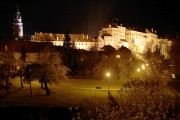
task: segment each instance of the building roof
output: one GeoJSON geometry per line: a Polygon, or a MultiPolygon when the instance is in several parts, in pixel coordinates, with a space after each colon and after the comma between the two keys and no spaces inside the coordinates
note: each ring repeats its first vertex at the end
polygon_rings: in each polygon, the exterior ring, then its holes
{"type": "MultiPolygon", "coordinates": [[[[34,41],[64,41],[65,34],[59,34],[45,33],[35,33],[35,34],[32,39],[34,41]]],[[[69,34],[69,35],[71,39],[72,40],[76,42],[94,42],[95,40],[92,36],[83,34],[69,34]]]]}
{"type": "Polygon", "coordinates": [[[12,40],[10,41],[6,41],[1,43],[0,46],[0,52],[5,52],[6,50],[9,51],[17,52],[21,52],[21,49],[24,47],[28,53],[36,53],[40,52],[41,48],[44,48],[42,47],[49,45],[47,46],[52,46],[53,48],[53,44],[50,42],[39,42],[23,41],[18,41],[12,40]]]}
{"type": "Polygon", "coordinates": [[[103,28],[107,28],[111,27],[114,28],[118,28],[118,23],[119,25],[118,20],[117,18],[114,18],[112,19],[107,23],[104,25],[103,24],[103,28]]]}

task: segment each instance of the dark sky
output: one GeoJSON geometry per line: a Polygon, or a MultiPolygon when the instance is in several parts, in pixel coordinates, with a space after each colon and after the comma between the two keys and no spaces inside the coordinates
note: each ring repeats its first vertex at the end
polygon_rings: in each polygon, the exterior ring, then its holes
{"type": "Polygon", "coordinates": [[[42,0],[3,0],[0,4],[0,9],[1,13],[0,18],[0,35],[4,38],[12,38],[13,20],[16,10],[16,4],[18,3],[20,6],[20,10],[22,17],[23,24],[24,30],[24,34],[34,34],[34,32],[41,32],[64,33],[66,31],[70,33],[81,33],[88,34],[94,36],[98,36],[98,33],[102,26],[115,17],[118,18],[120,23],[125,27],[135,27],[150,28],[148,29],[154,28],[160,34],[171,32],[180,32],[180,5],[174,0],[145,0],[144,2],[136,0],[74,0],[48,0],[50,1],[42,0]]]}

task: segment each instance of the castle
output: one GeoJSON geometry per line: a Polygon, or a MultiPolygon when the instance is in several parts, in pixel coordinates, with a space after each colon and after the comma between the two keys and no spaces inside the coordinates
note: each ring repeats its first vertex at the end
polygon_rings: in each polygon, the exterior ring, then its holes
{"type": "MultiPolygon", "coordinates": [[[[117,51],[121,46],[125,46],[133,52],[137,53],[141,53],[146,52],[147,48],[152,50],[150,51],[154,51],[158,48],[160,49],[162,54],[164,54],[167,58],[167,53],[169,48],[171,45],[171,40],[158,38],[158,36],[154,30],[153,31],[153,27],[150,31],[147,29],[143,32],[137,31],[133,29],[129,29],[121,25],[118,25],[116,21],[117,21],[117,19],[113,19],[113,21],[102,28],[99,32],[99,36],[97,37],[93,37],[89,35],[81,34],[69,34],[69,35],[71,39],[75,44],[75,48],[78,49],[84,49],[88,51],[94,50],[98,51],[102,51],[102,48],[106,45],[110,45],[116,49],[117,51]]],[[[34,32],[36,33],[31,37],[31,42],[52,42],[53,45],[58,46],[63,46],[64,38],[64,34],[46,33],[41,33],[43,32],[38,33],[34,32]]],[[[18,37],[22,37],[23,35],[23,25],[21,15],[20,17],[19,7],[17,7],[17,10],[16,15],[14,21],[14,29],[13,34],[15,38],[18,37]]]]}

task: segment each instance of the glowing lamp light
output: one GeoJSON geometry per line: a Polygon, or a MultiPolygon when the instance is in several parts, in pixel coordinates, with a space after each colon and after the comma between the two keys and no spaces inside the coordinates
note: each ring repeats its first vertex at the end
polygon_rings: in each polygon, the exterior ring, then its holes
{"type": "Polygon", "coordinates": [[[116,55],[116,58],[120,58],[120,55],[116,55]]]}
{"type": "Polygon", "coordinates": [[[142,66],[143,71],[145,68],[144,63],[142,66]]]}
{"type": "Polygon", "coordinates": [[[106,76],[109,77],[110,75],[109,71],[107,74],[106,72],[106,76]]]}
{"type": "Polygon", "coordinates": [[[138,67],[137,72],[140,72],[140,69],[138,67]]]}

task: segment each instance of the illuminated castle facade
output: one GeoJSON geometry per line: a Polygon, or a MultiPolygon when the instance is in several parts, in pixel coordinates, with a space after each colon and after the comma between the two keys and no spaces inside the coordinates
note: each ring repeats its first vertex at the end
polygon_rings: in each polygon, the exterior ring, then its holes
{"type": "MultiPolygon", "coordinates": [[[[102,48],[107,45],[111,45],[113,47],[117,50],[122,46],[124,46],[128,48],[133,52],[137,53],[141,53],[146,52],[147,48],[152,50],[150,51],[155,51],[157,47],[161,49],[162,54],[166,55],[171,44],[171,41],[167,39],[159,39],[157,34],[155,30],[154,32],[152,28],[150,32],[147,28],[144,32],[137,31],[133,29],[127,29],[127,28],[117,24],[117,19],[113,19],[112,21],[102,28],[99,32],[99,36],[95,38],[89,35],[81,34],[69,34],[71,39],[71,42],[75,43],[75,48],[78,49],[84,49],[88,51],[93,51],[91,50],[98,51],[102,51],[102,48]]],[[[52,42],[53,45],[58,46],[63,46],[64,38],[65,38],[64,34],[45,33],[39,32],[41,33],[35,33],[31,38],[31,42],[52,42]]],[[[19,11],[19,5],[17,5],[17,10],[14,18],[13,29],[13,36],[16,40],[23,37],[23,26],[22,19],[21,15],[19,11]]]]}
{"type": "MultiPolygon", "coordinates": [[[[69,34],[71,39],[75,44],[76,49],[84,49],[88,51],[95,50],[100,52],[105,45],[110,45],[116,49],[117,50],[122,46],[124,46],[128,48],[133,52],[138,53],[142,53],[146,51],[148,49],[147,48],[152,50],[150,51],[154,51],[158,48],[157,47],[161,49],[162,54],[166,55],[167,52],[171,44],[171,41],[167,39],[159,39],[157,34],[155,33],[152,28],[150,32],[147,28],[145,31],[146,32],[141,32],[131,29],[127,29],[127,28],[120,25],[108,24],[108,26],[101,28],[103,29],[99,31],[99,36],[96,38],[92,37],[88,35],[82,34],[69,34]]],[[[32,40],[30,41],[37,42],[49,41],[53,43],[53,45],[58,46],[63,46],[64,38],[64,34],[43,33],[42,32],[38,33],[34,33],[36,34],[32,36],[32,40]]]]}
{"type": "Polygon", "coordinates": [[[13,25],[13,38],[17,40],[18,39],[23,37],[23,26],[21,14],[19,10],[19,5],[17,5],[17,10],[15,14],[13,25]]]}

